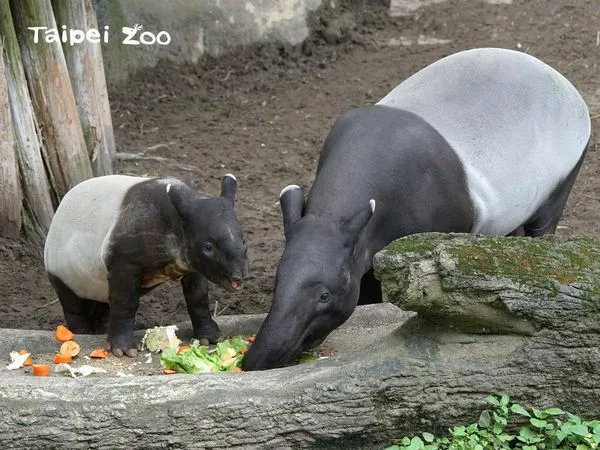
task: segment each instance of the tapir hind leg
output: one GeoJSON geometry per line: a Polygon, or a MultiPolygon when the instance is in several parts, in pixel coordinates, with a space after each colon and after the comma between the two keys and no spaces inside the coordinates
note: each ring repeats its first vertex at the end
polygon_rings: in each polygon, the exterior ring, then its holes
{"type": "Polygon", "coordinates": [[[217,324],[212,318],[209,307],[208,288],[208,280],[203,276],[198,273],[190,273],[183,276],[181,283],[188,310],[192,323],[195,338],[199,340],[201,344],[206,345],[210,343],[216,343],[222,339],[222,334],[217,324]]]}
{"type": "Polygon", "coordinates": [[[106,332],[109,312],[109,307],[107,303],[100,302],[79,297],[59,278],[51,274],[48,274],[50,281],[58,295],[63,311],[68,328],[76,334],[102,334],[106,332]]]}
{"type": "Polygon", "coordinates": [[[554,233],[560,220],[569,195],[581,166],[587,150],[587,146],[585,151],[584,151],[578,163],[574,168],[569,175],[555,190],[544,204],[540,208],[524,225],[524,236],[537,237],[554,233]]]}

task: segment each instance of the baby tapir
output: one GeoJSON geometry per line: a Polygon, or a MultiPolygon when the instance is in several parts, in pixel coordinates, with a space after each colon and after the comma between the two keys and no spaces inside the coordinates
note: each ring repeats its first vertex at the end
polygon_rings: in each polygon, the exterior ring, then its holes
{"type": "Polygon", "coordinates": [[[138,354],[133,339],[133,329],[140,296],[166,281],[180,279],[196,338],[206,344],[218,341],[221,334],[209,311],[208,280],[231,291],[239,291],[249,271],[243,232],[234,211],[237,183],[233,174],[223,176],[220,197],[208,197],[176,178],[149,178],[114,175],[92,178],[77,185],[66,194],[56,211],[47,236],[44,253],[46,271],[59,297],[68,327],[75,333],[105,333],[108,324],[108,348],[117,356],[138,354]]]}
{"type": "Polygon", "coordinates": [[[372,273],[372,256],[396,238],[420,232],[467,232],[494,235],[518,234],[535,237],[554,232],[583,159],[590,135],[590,121],[586,104],[573,85],[557,71],[532,56],[517,51],[489,48],[464,51],[439,60],[402,82],[375,105],[349,110],[334,123],[321,152],[315,179],[306,201],[299,186],[287,186],[280,195],[286,245],[277,269],[272,307],[242,363],[245,370],[267,369],[291,363],[300,352],[319,344],[351,315],[358,303],[371,302],[382,293],[372,273]]]}

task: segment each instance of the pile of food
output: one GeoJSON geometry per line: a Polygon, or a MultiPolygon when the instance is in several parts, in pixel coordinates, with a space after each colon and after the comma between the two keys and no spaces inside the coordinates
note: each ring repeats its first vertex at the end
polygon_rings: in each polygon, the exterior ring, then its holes
{"type": "MultiPolygon", "coordinates": [[[[142,341],[142,346],[148,351],[146,363],[151,363],[151,353],[160,353],[159,361],[164,374],[173,374],[180,373],[195,374],[213,372],[241,372],[242,361],[249,345],[254,342],[254,335],[246,337],[235,336],[211,346],[201,345],[198,340],[193,340],[190,345],[184,345],[175,333],[178,328],[173,325],[147,329],[142,341]]],[[[58,325],[54,335],[60,345],[57,352],[53,355],[54,372],[67,374],[73,377],[89,375],[93,373],[108,373],[103,367],[84,365],[71,365],[80,358],[81,347],[75,340],[75,335],[63,325],[58,325]]],[[[42,363],[49,360],[47,354],[33,357],[27,349],[10,352],[11,363],[6,368],[12,370],[31,366],[33,376],[50,376],[51,364],[42,363]]],[[[298,359],[297,363],[308,363],[327,356],[334,356],[334,352],[327,351],[322,345],[318,350],[303,353],[298,359]]],[[[94,349],[82,359],[104,359],[109,357],[109,352],[104,349],[94,349]]],[[[118,376],[133,375],[116,372],[118,376]]],[[[133,362],[134,366],[142,362],[133,362]]]]}
{"type": "Polygon", "coordinates": [[[243,357],[247,350],[248,342],[239,337],[235,337],[218,343],[212,348],[202,345],[195,339],[190,345],[180,347],[177,351],[170,347],[163,350],[160,357],[160,361],[165,373],[196,373],[229,371],[234,372],[241,372],[241,364],[243,357]]]}
{"type": "MultiPolygon", "coordinates": [[[[53,362],[57,368],[61,365],[67,365],[72,363],[74,358],[78,356],[81,350],[80,345],[74,340],[75,336],[68,328],[63,325],[58,325],[55,331],[55,339],[61,344],[57,352],[53,356],[53,362]]],[[[50,373],[50,364],[34,364],[31,354],[26,348],[19,351],[10,353],[11,362],[7,367],[8,370],[14,370],[23,367],[31,366],[33,376],[48,376],[50,373]]],[[[90,357],[95,358],[104,358],[108,357],[108,351],[101,349],[97,349],[90,352],[90,357]]]]}

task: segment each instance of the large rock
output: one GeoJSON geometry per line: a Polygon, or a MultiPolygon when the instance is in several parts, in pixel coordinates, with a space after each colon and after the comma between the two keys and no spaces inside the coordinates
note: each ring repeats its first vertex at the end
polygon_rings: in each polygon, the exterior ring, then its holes
{"type": "MultiPolygon", "coordinates": [[[[554,405],[589,417],[600,416],[600,312],[598,292],[600,244],[588,238],[568,239],[486,238],[467,235],[428,235],[403,238],[376,255],[375,266],[389,300],[419,313],[410,317],[389,303],[358,308],[350,320],[327,339],[338,355],[309,364],[262,372],[189,375],[88,378],[35,378],[23,373],[3,377],[0,386],[0,442],[3,448],[240,448],[383,448],[404,434],[426,431],[441,431],[447,426],[476,420],[488,393],[508,393],[517,402],[543,407],[554,405]]],[[[0,355],[22,347],[49,352],[55,346],[50,333],[0,330],[0,355]]],[[[248,333],[257,329],[264,315],[219,318],[227,334],[248,333]]],[[[102,337],[80,337],[84,346],[100,345],[102,337]]],[[[191,331],[183,326],[182,335],[191,331]]]]}
{"type": "Polygon", "coordinates": [[[283,2],[275,0],[246,1],[232,0],[128,0],[94,0],[100,31],[106,24],[110,27],[108,44],[103,47],[106,77],[110,85],[125,83],[130,73],[138,70],[155,66],[159,60],[166,59],[176,64],[195,63],[204,55],[218,57],[254,44],[274,42],[291,45],[302,43],[309,36],[308,14],[321,6],[321,0],[291,0],[283,2]],[[133,27],[140,24],[144,28],[136,34],[135,39],[139,40],[141,33],[147,31],[156,35],[162,31],[168,32],[172,38],[168,45],[127,45],[123,43],[125,36],[121,31],[122,27],[133,27]]]}

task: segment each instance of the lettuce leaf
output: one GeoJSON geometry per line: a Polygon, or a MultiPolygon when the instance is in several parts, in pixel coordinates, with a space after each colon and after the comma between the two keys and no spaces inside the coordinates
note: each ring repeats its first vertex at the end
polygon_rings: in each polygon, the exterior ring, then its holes
{"type": "Polygon", "coordinates": [[[190,373],[190,374],[211,372],[228,371],[233,371],[236,367],[240,367],[243,356],[247,348],[248,343],[240,337],[235,337],[218,343],[215,347],[211,348],[199,344],[197,340],[193,341],[189,348],[182,351],[178,354],[176,350],[171,348],[166,348],[161,354],[160,361],[163,368],[173,370],[179,373],[190,373]]]}

